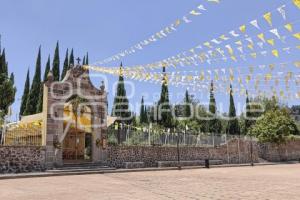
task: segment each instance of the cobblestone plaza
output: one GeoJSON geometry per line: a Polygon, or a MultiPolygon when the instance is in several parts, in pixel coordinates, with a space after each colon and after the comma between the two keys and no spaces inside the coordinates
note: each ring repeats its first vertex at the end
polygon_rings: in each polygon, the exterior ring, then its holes
{"type": "Polygon", "coordinates": [[[251,167],[199,169],[176,171],[178,170],[169,171],[149,172],[121,173],[74,176],[69,176],[23,179],[1,180],[0,189],[0,199],[13,200],[23,199],[38,200],[43,200],[50,199],[61,200],[70,199],[74,200],[111,199],[199,199],[203,200],[208,199],[242,199],[248,200],[252,199],[257,200],[264,199],[281,200],[286,199],[293,200],[299,199],[300,195],[300,181],[299,164],[291,165],[276,165],[251,167]]]}

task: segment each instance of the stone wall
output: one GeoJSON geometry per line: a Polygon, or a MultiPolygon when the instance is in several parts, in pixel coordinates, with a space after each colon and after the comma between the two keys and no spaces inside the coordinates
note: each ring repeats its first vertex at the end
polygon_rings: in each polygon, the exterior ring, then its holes
{"type": "MultiPolygon", "coordinates": [[[[108,159],[107,161],[109,166],[114,167],[120,168],[124,167],[125,162],[144,162],[144,167],[157,167],[157,161],[177,161],[177,147],[164,147],[132,146],[116,146],[114,147],[108,147],[108,159]]],[[[250,154],[251,143],[246,141],[240,140],[231,140],[228,145],[223,145],[219,147],[211,148],[213,147],[180,147],[180,158],[182,161],[197,160],[211,159],[212,160],[221,160],[225,163],[251,163],[251,152],[250,154]]],[[[256,162],[258,161],[258,154],[256,149],[257,145],[253,144],[253,161],[256,162]]]]}
{"type": "Polygon", "coordinates": [[[276,162],[283,161],[299,161],[300,159],[300,139],[295,139],[297,140],[294,140],[282,145],[268,144],[260,144],[259,147],[259,157],[260,157],[268,161],[276,162]]]}
{"type": "Polygon", "coordinates": [[[0,146],[0,173],[20,173],[38,171],[44,171],[45,169],[45,148],[41,147],[25,146],[0,146]]]}

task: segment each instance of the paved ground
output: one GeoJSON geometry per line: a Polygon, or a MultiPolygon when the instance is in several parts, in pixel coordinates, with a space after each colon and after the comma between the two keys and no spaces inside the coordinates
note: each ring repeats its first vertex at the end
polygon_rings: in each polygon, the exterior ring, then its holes
{"type": "Polygon", "coordinates": [[[70,199],[75,200],[88,200],[93,199],[97,200],[108,199],[198,199],[204,200],[207,199],[237,199],[246,200],[251,199],[258,200],[262,199],[265,200],[270,199],[287,200],[300,199],[300,164],[295,164],[291,165],[284,165],[252,167],[228,168],[198,169],[191,170],[173,171],[145,172],[108,174],[56,177],[38,178],[22,179],[0,180],[0,199],[7,200],[17,199],[36,200],[66,200],[70,199]]]}

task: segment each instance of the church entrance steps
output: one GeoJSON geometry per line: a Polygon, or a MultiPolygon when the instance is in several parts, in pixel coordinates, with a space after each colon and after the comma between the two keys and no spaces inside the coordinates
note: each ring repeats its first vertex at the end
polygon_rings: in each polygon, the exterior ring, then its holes
{"type": "Polygon", "coordinates": [[[106,165],[105,165],[101,163],[67,163],[69,164],[65,164],[61,167],[57,167],[53,169],[49,170],[46,171],[49,172],[53,172],[57,173],[62,172],[80,172],[97,171],[109,170],[113,170],[116,168],[111,168],[106,165]]]}

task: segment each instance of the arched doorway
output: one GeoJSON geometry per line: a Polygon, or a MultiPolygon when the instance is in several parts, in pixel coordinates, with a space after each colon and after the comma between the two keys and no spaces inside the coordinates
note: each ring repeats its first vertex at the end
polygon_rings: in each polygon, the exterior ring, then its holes
{"type": "Polygon", "coordinates": [[[63,153],[62,157],[64,163],[73,163],[88,162],[92,161],[92,112],[90,106],[85,105],[88,101],[76,95],[68,99],[64,107],[64,124],[63,126],[65,134],[65,137],[62,144],[62,149],[63,153]]]}

